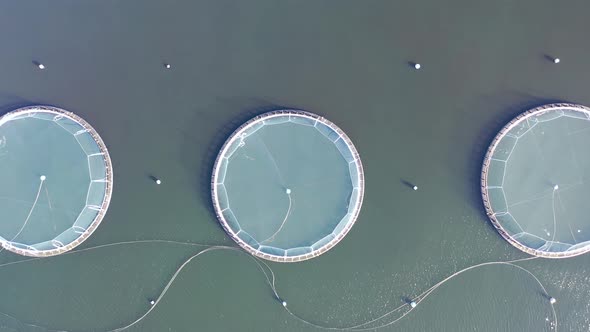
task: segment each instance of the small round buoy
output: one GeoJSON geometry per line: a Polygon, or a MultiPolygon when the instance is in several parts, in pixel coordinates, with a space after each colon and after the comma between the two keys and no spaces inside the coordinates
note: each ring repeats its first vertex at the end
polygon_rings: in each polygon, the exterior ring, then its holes
{"type": "Polygon", "coordinates": [[[287,195],[291,194],[291,189],[287,188],[286,190],[286,194],[289,194],[287,195]]]}
{"type": "Polygon", "coordinates": [[[418,186],[414,185],[413,188],[413,190],[416,190],[414,191],[418,190],[418,186]]]}
{"type": "Polygon", "coordinates": [[[286,301],[282,301],[282,305],[285,307],[287,307],[287,302],[286,301]]]}
{"type": "Polygon", "coordinates": [[[555,58],[554,57],[553,62],[556,64],[560,63],[560,59],[559,58],[555,58]]]}
{"type": "Polygon", "coordinates": [[[40,178],[41,181],[45,181],[46,180],[46,176],[45,175],[41,175],[40,178]]]}
{"type": "Polygon", "coordinates": [[[162,184],[162,180],[161,182],[160,179],[157,179],[156,182],[156,184],[162,184]]]}
{"type": "Polygon", "coordinates": [[[417,304],[415,301],[411,301],[410,304],[411,307],[414,308],[418,305],[417,304]]]}
{"type": "Polygon", "coordinates": [[[417,70],[421,69],[421,64],[417,63],[415,63],[414,66],[415,69],[417,70]]]}
{"type": "Polygon", "coordinates": [[[37,65],[39,69],[43,70],[44,68],[45,70],[45,66],[43,64],[39,63],[37,65]]]}
{"type": "Polygon", "coordinates": [[[558,190],[559,188],[559,187],[556,183],[553,188],[554,190],[558,190]]]}
{"type": "Polygon", "coordinates": [[[167,69],[171,69],[171,65],[167,63],[163,66],[167,69]]]}
{"type": "Polygon", "coordinates": [[[556,299],[553,297],[551,297],[549,301],[550,301],[551,304],[555,304],[556,303],[556,299]]]}
{"type": "Polygon", "coordinates": [[[154,305],[155,303],[155,301],[153,300],[151,300],[149,301],[150,305],[154,305]]]}

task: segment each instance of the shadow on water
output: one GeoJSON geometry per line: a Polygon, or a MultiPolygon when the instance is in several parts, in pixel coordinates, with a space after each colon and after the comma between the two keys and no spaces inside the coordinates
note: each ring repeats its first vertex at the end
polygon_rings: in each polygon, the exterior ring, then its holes
{"type": "Polygon", "coordinates": [[[1,106],[0,107],[0,116],[2,116],[9,112],[13,111],[19,108],[36,105],[36,103],[29,101],[22,100],[22,101],[8,103],[1,106]]]}
{"type": "MultiPolygon", "coordinates": [[[[481,196],[481,170],[487,149],[500,130],[509,122],[518,115],[526,111],[542,105],[553,103],[562,103],[567,102],[562,100],[541,98],[532,96],[526,96],[525,100],[513,104],[513,105],[501,108],[497,111],[493,121],[488,123],[482,127],[480,131],[474,139],[475,144],[472,146],[469,158],[470,165],[467,166],[469,171],[468,178],[470,191],[468,196],[472,207],[480,213],[481,217],[488,221],[486,224],[499,236],[485,212],[485,208],[481,196]]],[[[495,104],[502,104],[501,101],[495,104]]]]}
{"type": "Polygon", "coordinates": [[[400,179],[400,183],[409,188],[413,190],[414,190],[415,183],[414,185],[413,183],[409,181],[404,179],[400,179]]]}
{"type": "Polygon", "coordinates": [[[409,305],[409,304],[413,302],[414,300],[406,296],[402,296],[401,299],[402,302],[409,305]]]}
{"type": "Polygon", "coordinates": [[[234,116],[232,120],[226,123],[215,131],[215,134],[209,141],[201,159],[201,166],[198,186],[201,199],[203,204],[207,207],[213,218],[213,220],[217,220],[213,206],[211,194],[211,179],[214,165],[218,154],[225,142],[231,135],[235,131],[243,124],[252,118],[267,112],[289,108],[284,106],[272,105],[267,106],[255,107],[241,112],[234,116]]]}
{"type": "MultiPolygon", "coordinates": [[[[0,106],[0,117],[8,113],[17,109],[25,107],[38,106],[40,105],[54,107],[58,108],[62,108],[62,106],[51,104],[53,103],[35,102],[30,100],[26,100],[18,97],[9,96],[5,96],[0,93],[0,104],[2,99],[6,98],[10,100],[15,100],[17,101],[12,101],[0,106]]],[[[68,111],[72,111],[73,110],[65,109],[68,111]]]]}
{"type": "Polygon", "coordinates": [[[538,294],[544,298],[549,302],[552,298],[553,297],[543,291],[538,291],[538,294]]]}
{"type": "Polygon", "coordinates": [[[543,54],[543,59],[552,63],[556,63],[555,62],[557,58],[547,54],[543,54]]]}

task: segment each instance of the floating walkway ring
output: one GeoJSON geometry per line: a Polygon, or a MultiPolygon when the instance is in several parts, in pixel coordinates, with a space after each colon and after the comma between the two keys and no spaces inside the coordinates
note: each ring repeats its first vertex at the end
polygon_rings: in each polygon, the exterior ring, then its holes
{"type": "Polygon", "coordinates": [[[215,162],[212,178],[212,198],[217,218],[230,237],[251,254],[269,260],[283,262],[294,262],[313,258],[327,251],[343,239],[357,219],[362,203],[364,191],[364,177],[362,165],[357,151],[348,136],[332,122],[312,113],[296,110],[281,110],[260,115],[246,122],[229,137],[223,146],[215,162]]]}
{"type": "Polygon", "coordinates": [[[559,258],[575,256],[590,251],[590,219],[586,217],[588,213],[587,197],[590,197],[590,183],[585,182],[590,174],[590,151],[587,147],[590,137],[590,108],[580,105],[559,103],[544,105],[525,112],[511,121],[497,134],[487,151],[483,164],[481,178],[481,190],[486,213],[497,230],[507,241],[522,251],[535,256],[550,258],[559,258]]]}
{"type": "Polygon", "coordinates": [[[102,221],[110,203],[113,184],[112,163],[106,146],[96,131],[84,120],[73,113],[52,106],[32,106],[18,109],[0,117],[0,182],[4,184],[0,188],[0,245],[5,249],[21,255],[39,257],[58,255],[76,247],[89,237],[102,221]]]}

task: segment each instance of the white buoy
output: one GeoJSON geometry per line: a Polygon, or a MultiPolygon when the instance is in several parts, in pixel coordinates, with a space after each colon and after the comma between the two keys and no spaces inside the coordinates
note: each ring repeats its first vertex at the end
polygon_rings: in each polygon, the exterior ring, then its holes
{"type": "Polygon", "coordinates": [[[421,64],[417,63],[415,63],[414,66],[415,69],[417,70],[421,69],[421,64]]]}
{"type": "Polygon", "coordinates": [[[414,301],[411,301],[410,304],[411,308],[415,308],[417,305],[418,304],[414,301]]]}
{"type": "Polygon", "coordinates": [[[556,303],[556,299],[553,297],[551,297],[549,301],[550,301],[551,304],[555,304],[556,303]]]}
{"type": "Polygon", "coordinates": [[[558,190],[559,188],[559,187],[556,183],[553,188],[554,190],[558,190]]]}
{"type": "Polygon", "coordinates": [[[46,180],[46,176],[45,175],[41,175],[40,178],[41,181],[45,181],[46,180]]]}
{"type": "Polygon", "coordinates": [[[286,301],[282,301],[282,305],[285,307],[287,307],[287,302],[286,301]]]}
{"type": "Polygon", "coordinates": [[[556,64],[560,63],[560,59],[559,58],[555,58],[554,57],[553,62],[556,64]]]}
{"type": "Polygon", "coordinates": [[[150,303],[152,305],[156,304],[155,303],[155,301],[154,300],[150,300],[149,304],[150,303]]]}
{"type": "Polygon", "coordinates": [[[171,69],[171,65],[167,63],[163,66],[167,69],[171,69]]]}
{"type": "Polygon", "coordinates": [[[418,186],[414,185],[413,188],[413,190],[416,190],[414,191],[418,190],[418,186]]]}
{"type": "Polygon", "coordinates": [[[44,68],[45,70],[45,66],[43,64],[39,63],[37,65],[39,69],[43,70],[44,68]]]}
{"type": "Polygon", "coordinates": [[[156,182],[155,180],[156,184],[160,185],[161,184],[161,180],[160,179],[156,179],[156,182]]]}
{"type": "Polygon", "coordinates": [[[291,194],[291,189],[287,188],[286,190],[286,194],[289,194],[287,195],[291,194]]]}

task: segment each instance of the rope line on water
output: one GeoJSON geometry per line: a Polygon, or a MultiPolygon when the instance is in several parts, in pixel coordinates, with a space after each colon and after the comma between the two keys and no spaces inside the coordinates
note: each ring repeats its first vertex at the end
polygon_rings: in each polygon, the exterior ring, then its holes
{"type": "Polygon", "coordinates": [[[274,166],[282,186],[286,186],[286,182],[285,182],[279,167],[278,166],[277,162],[263,138],[259,138],[259,139],[262,143],[265,150],[269,156],[274,166]]]}
{"type": "MultiPolygon", "coordinates": [[[[399,321],[415,309],[411,307],[407,304],[403,304],[378,317],[357,325],[351,326],[336,327],[318,324],[307,320],[296,314],[286,307],[285,308],[288,313],[296,319],[306,324],[315,328],[327,330],[356,331],[367,331],[380,329],[394,324],[399,321]],[[365,327],[369,325],[382,320],[387,317],[405,308],[409,308],[401,316],[389,322],[377,326],[365,327]]],[[[482,263],[471,266],[458,271],[448,276],[414,298],[416,304],[421,303],[438,288],[452,279],[466,272],[480,267],[494,265],[505,265],[514,267],[525,272],[533,278],[542,289],[546,296],[548,296],[547,290],[538,278],[530,271],[516,264],[518,262],[537,259],[539,257],[529,257],[505,262],[501,261],[487,262],[482,263]]],[[[555,310],[554,305],[550,303],[553,316],[553,323],[555,327],[555,331],[557,331],[557,316],[555,310]]]]}
{"type": "Polygon", "coordinates": [[[558,189],[554,189],[552,193],[552,203],[553,223],[553,228],[552,237],[548,247],[547,247],[546,251],[549,251],[552,246],[554,243],[555,238],[556,234],[556,230],[557,226],[556,225],[556,220],[555,201],[555,194],[557,190],[558,189]]]}
{"type": "MultiPolygon", "coordinates": [[[[68,255],[71,255],[87,251],[103,248],[116,246],[123,245],[133,244],[156,243],[160,243],[175,244],[195,246],[211,247],[216,245],[188,242],[170,240],[166,240],[154,239],[152,240],[140,240],[124,241],[106,244],[80,249],[73,249],[75,250],[65,252],[55,257],[60,257],[68,255]]],[[[41,260],[48,258],[40,257],[33,258],[29,258],[17,261],[0,264],[0,267],[8,266],[33,261],[41,260]]]]}
{"type": "MultiPolygon", "coordinates": [[[[61,255],[70,255],[98,249],[129,244],[162,243],[207,247],[192,255],[179,266],[148,310],[132,322],[124,326],[109,330],[104,332],[120,332],[136,325],[143,320],[156,308],[185,267],[196,258],[206,253],[218,250],[229,250],[238,252],[246,255],[254,261],[278,301],[283,301],[276,288],[276,277],[272,269],[267,263],[256,257],[251,255],[236,247],[169,240],[145,240],[125,241],[101,245],[67,252],[61,255]]],[[[377,330],[395,324],[415,309],[407,304],[403,304],[378,317],[356,325],[339,327],[318,324],[305,319],[295,313],[287,306],[283,306],[287,313],[297,320],[315,328],[326,330],[357,331],[377,330]],[[369,326],[381,321],[403,309],[407,309],[401,316],[380,325],[369,326]]],[[[438,282],[413,298],[416,304],[421,303],[436,290],[447,282],[460,275],[471,270],[486,266],[503,265],[515,268],[530,275],[541,288],[548,298],[548,293],[545,287],[541,282],[531,271],[515,263],[537,259],[539,257],[530,257],[516,260],[486,262],[470,266],[455,272],[438,282]]],[[[68,332],[63,330],[52,330],[33,324],[21,322],[13,316],[4,313],[0,313],[25,325],[38,328],[43,328],[49,331],[58,332],[68,332]]],[[[43,258],[32,258],[24,260],[0,264],[1,267],[24,263],[39,260],[43,258]]],[[[553,303],[550,303],[553,316],[552,329],[557,330],[557,317],[553,303]]]]}
{"type": "Polygon", "coordinates": [[[160,294],[156,299],[151,307],[142,315],[134,321],[124,326],[114,329],[106,331],[104,332],[119,332],[127,329],[139,323],[148,316],[150,312],[154,310],[166,294],[176,279],[185,267],[194,259],[205,253],[217,250],[231,250],[246,255],[254,261],[258,268],[263,274],[272,291],[277,299],[279,298],[275,285],[275,276],[270,267],[266,263],[261,261],[255,257],[250,255],[239,248],[226,246],[212,246],[202,250],[188,258],[175,272],[170,279],[160,294]],[[271,279],[265,270],[263,265],[270,271],[271,279]]]}
{"type": "Polygon", "coordinates": [[[285,224],[291,212],[292,202],[291,194],[289,192],[287,195],[289,200],[288,209],[284,218],[278,229],[268,238],[260,242],[260,244],[263,244],[268,241],[272,242],[277,234],[281,231],[285,224]]]}
{"type": "Polygon", "coordinates": [[[233,247],[221,246],[214,246],[205,249],[195,254],[186,260],[176,271],[168,282],[159,296],[155,299],[155,303],[142,315],[134,321],[125,326],[110,330],[105,332],[117,332],[125,330],[139,323],[153,311],[168,291],[170,287],[176,279],[182,270],[194,259],[205,253],[215,250],[222,250],[222,249],[239,251],[239,249],[233,247]]]}
{"type": "MultiPolygon", "coordinates": [[[[202,250],[193,255],[186,260],[178,267],[158,297],[146,312],[134,321],[124,326],[109,330],[105,330],[105,332],[117,332],[125,330],[138,324],[150,314],[160,302],[184,268],[193,260],[203,254],[216,250],[230,250],[246,255],[254,261],[258,268],[263,274],[265,278],[276,298],[279,298],[275,285],[275,275],[271,268],[264,262],[236,247],[220,245],[214,245],[168,240],[159,240],[145,240],[125,241],[101,245],[67,252],[61,255],[75,254],[87,251],[116,246],[133,244],[152,243],[164,243],[185,245],[194,246],[207,246],[208,248],[202,250]],[[267,268],[269,272],[264,269],[267,268]]],[[[15,320],[24,325],[36,328],[41,328],[53,332],[69,332],[65,330],[53,330],[45,327],[30,323],[22,322],[16,318],[8,314],[0,312],[0,314],[15,320]]],[[[24,260],[0,264],[0,267],[2,267],[40,260],[41,258],[32,258],[24,260]]]]}
{"type": "MultiPolygon", "coordinates": [[[[45,182],[45,178],[41,178],[39,186],[37,192],[36,197],[30,210],[23,224],[19,230],[10,241],[6,241],[9,242],[13,242],[22,232],[26,226],[30,218],[39,199],[39,197],[43,187],[43,183],[45,182]]],[[[3,247],[1,248],[0,249],[0,253],[6,249],[3,247]]]]}
{"type": "Polygon", "coordinates": [[[48,205],[51,211],[53,209],[51,203],[50,197],[49,195],[47,186],[45,186],[45,191],[47,199],[48,205]]]}

